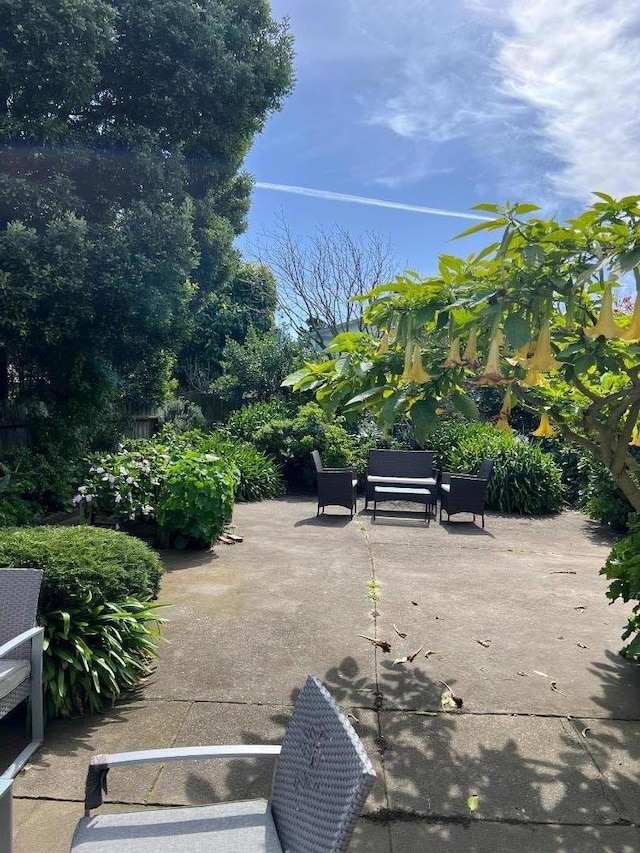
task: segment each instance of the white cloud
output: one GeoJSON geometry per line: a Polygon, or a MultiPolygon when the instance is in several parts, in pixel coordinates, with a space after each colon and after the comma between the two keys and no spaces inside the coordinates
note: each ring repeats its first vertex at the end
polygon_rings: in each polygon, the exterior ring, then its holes
{"type": "Polygon", "coordinates": [[[593,189],[601,189],[616,195],[640,192],[640,4],[628,0],[453,0],[349,0],[353,21],[357,20],[362,38],[375,47],[379,73],[365,100],[369,123],[388,129],[399,141],[419,141],[423,150],[415,158],[430,163],[440,151],[438,166],[450,166],[460,153],[446,157],[449,147],[465,146],[478,172],[477,184],[487,183],[489,173],[492,190],[540,199],[585,199],[593,189]]]}

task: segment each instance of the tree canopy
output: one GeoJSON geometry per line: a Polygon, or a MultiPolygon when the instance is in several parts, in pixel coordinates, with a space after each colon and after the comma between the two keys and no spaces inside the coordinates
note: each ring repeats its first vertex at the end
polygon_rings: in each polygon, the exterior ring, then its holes
{"type": "MultiPolygon", "coordinates": [[[[235,298],[246,273],[232,241],[244,229],[252,179],[239,172],[248,149],[270,113],[278,108],[292,87],[292,50],[286,22],[275,23],[264,0],[0,0],[0,146],[3,164],[0,187],[0,396],[33,394],[57,405],[79,393],[80,387],[99,376],[120,395],[150,403],[163,397],[179,348],[207,325],[198,320],[198,312],[235,298]]],[[[249,293],[250,310],[263,296],[249,293]]]]}
{"type": "Polygon", "coordinates": [[[477,206],[492,216],[459,236],[481,231],[499,232],[500,239],[469,257],[440,256],[437,274],[426,279],[410,272],[367,293],[364,317],[373,332],[338,334],[327,352],[332,357],[308,364],[285,381],[299,390],[314,390],[319,401],[330,411],[356,412],[366,408],[374,412],[387,429],[402,415],[412,420],[417,438],[424,444],[439,421],[446,399],[471,418],[478,414],[467,391],[470,384],[502,388],[503,402],[495,427],[510,430],[509,415],[516,403],[540,414],[540,425],[533,435],[549,436],[556,430],[606,465],[636,510],[640,511],[639,468],[630,447],[640,442],[640,195],[617,200],[598,192],[596,201],[583,213],[564,222],[538,217],[535,204],[477,206]],[[627,284],[637,292],[632,314],[616,310],[615,293],[623,295],[627,284]]]}

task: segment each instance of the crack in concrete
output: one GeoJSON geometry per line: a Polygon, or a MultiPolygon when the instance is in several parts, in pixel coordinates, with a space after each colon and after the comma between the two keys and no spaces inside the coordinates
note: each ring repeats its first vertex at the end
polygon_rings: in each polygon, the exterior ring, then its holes
{"type": "Polygon", "coordinates": [[[428,824],[457,825],[470,826],[475,823],[529,827],[542,827],[549,826],[587,828],[594,827],[600,828],[619,827],[627,827],[640,829],[640,825],[624,819],[606,822],[585,822],[567,821],[522,820],[517,818],[499,817],[494,818],[477,816],[453,815],[434,813],[429,814],[400,809],[381,809],[376,812],[371,812],[363,814],[362,818],[373,823],[410,822],[419,822],[428,824]]]}

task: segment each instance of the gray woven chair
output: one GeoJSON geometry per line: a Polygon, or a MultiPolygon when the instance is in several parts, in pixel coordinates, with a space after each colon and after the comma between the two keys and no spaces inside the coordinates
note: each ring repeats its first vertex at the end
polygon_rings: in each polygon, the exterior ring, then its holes
{"type": "Polygon", "coordinates": [[[27,698],[31,698],[31,740],[29,744],[3,773],[1,778],[14,778],[43,741],[43,695],[42,678],[43,628],[35,627],[38,601],[42,577],[42,571],[32,569],[0,568],[0,720],[27,698]]]}
{"type": "Polygon", "coordinates": [[[481,516],[483,529],[485,525],[485,506],[489,482],[493,465],[493,460],[485,459],[482,464],[477,475],[462,475],[443,472],[440,485],[440,521],[442,521],[442,512],[447,512],[447,522],[451,515],[462,512],[472,513],[474,523],[477,515],[481,516]]]}
{"type": "Polygon", "coordinates": [[[349,468],[324,468],[319,452],[315,450],[311,453],[316,471],[318,491],[318,502],[317,515],[324,511],[325,507],[332,505],[342,506],[349,509],[352,517],[357,506],[357,476],[354,470],[349,468]]]}
{"type": "Polygon", "coordinates": [[[315,677],[309,677],[299,696],[281,746],[216,746],[168,749],[98,756],[91,759],[85,791],[85,818],[78,823],[72,844],[72,853],[183,853],[197,851],[221,853],[340,853],[346,851],[361,810],[375,777],[373,768],[357,735],[324,686],[315,677]],[[101,805],[109,768],[145,762],[166,762],[188,759],[235,758],[244,756],[278,756],[270,801],[260,800],[218,804],[209,806],[150,810],[125,814],[89,815],[90,810],[101,805]]]}

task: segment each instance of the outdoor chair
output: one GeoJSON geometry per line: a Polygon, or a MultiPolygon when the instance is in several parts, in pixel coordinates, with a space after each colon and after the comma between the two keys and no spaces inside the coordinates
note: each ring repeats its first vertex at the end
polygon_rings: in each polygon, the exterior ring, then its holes
{"type": "Polygon", "coordinates": [[[27,698],[31,699],[31,739],[28,745],[2,774],[3,779],[13,779],[44,740],[42,667],[44,629],[36,626],[36,617],[42,574],[40,570],[21,568],[0,568],[0,720],[27,698]]]}
{"type": "Polygon", "coordinates": [[[333,505],[342,506],[349,509],[352,517],[356,509],[357,503],[357,476],[354,470],[349,468],[324,468],[319,452],[315,450],[311,453],[316,470],[318,493],[318,501],[317,516],[328,506],[333,505]]]}
{"type": "Polygon", "coordinates": [[[91,759],[86,783],[85,816],[77,826],[72,843],[71,853],[179,853],[205,850],[220,853],[336,853],[346,851],[362,807],[375,778],[375,772],[356,733],[322,683],[310,675],[300,694],[281,746],[207,746],[191,748],[175,748],[96,756],[91,759]],[[145,762],[168,762],[187,759],[233,758],[278,755],[270,799],[217,804],[204,807],[186,807],[90,816],[89,811],[101,805],[108,769],[145,762]]]}
{"type": "Polygon", "coordinates": [[[473,513],[473,521],[475,522],[477,514],[481,516],[483,529],[485,525],[484,513],[489,481],[493,465],[493,460],[485,459],[482,464],[477,475],[466,475],[443,472],[440,485],[440,521],[442,521],[442,515],[443,511],[447,513],[447,522],[451,515],[463,512],[473,513]]]}
{"type": "Polygon", "coordinates": [[[433,489],[435,495],[438,475],[438,471],[434,468],[435,453],[431,451],[410,451],[380,450],[369,450],[365,499],[365,509],[367,509],[369,501],[374,501],[376,486],[385,488],[398,487],[400,491],[407,489],[433,489]]]}

